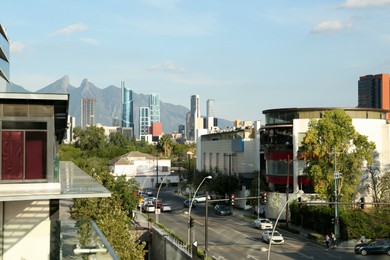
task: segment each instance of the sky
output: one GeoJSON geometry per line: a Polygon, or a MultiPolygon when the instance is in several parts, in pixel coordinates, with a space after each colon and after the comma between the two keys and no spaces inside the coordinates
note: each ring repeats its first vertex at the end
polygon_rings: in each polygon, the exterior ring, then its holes
{"type": "Polygon", "coordinates": [[[119,87],[123,80],[127,88],[138,94],[159,93],[162,102],[190,107],[190,95],[199,95],[201,115],[206,115],[206,103],[208,99],[215,99],[215,117],[230,120],[264,120],[263,111],[269,109],[301,107],[356,107],[358,102],[358,81],[360,76],[372,74],[390,73],[390,0],[176,0],[33,0],[14,0],[1,3],[2,11],[0,21],[7,31],[11,46],[10,75],[12,82],[31,91],[36,91],[68,75],[72,85],[78,88],[84,79],[103,89],[111,85],[119,87]]]}

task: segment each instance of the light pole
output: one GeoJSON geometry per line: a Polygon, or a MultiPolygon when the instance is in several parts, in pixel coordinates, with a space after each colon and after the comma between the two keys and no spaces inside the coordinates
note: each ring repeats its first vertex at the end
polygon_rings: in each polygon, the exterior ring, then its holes
{"type": "MultiPolygon", "coordinates": [[[[287,163],[287,174],[286,191],[286,201],[290,200],[289,199],[289,187],[290,171],[290,163],[294,161],[295,160],[290,160],[290,156],[288,154],[287,159],[287,161],[283,161],[287,163]]],[[[288,216],[289,206],[287,202],[286,212],[286,216],[285,219],[287,228],[288,226],[288,216]]]]}
{"type": "Polygon", "coordinates": [[[158,210],[158,201],[159,193],[163,183],[164,183],[168,175],[165,175],[164,179],[162,181],[159,186],[156,196],[155,211],[156,219],[156,223],[159,223],[159,220],[160,210],[158,210]]]}
{"type": "MultiPolygon", "coordinates": [[[[290,201],[291,200],[295,197],[293,196],[291,196],[285,203],[283,207],[282,207],[276,220],[273,228],[271,236],[269,242],[268,255],[267,259],[269,260],[270,259],[271,247],[273,235],[275,231],[277,224],[282,213],[284,209],[290,201]]],[[[292,193],[298,195],[302,195],[303,193],[303,191],[301,190],[297,190],[299,191],[292,193]]]]}
{"type": "Polygon", "coordinates": [[[335,212],[334,231],[336,238],[336,245],[337,245],[340,235],[339,225],[338,206],[338,191],[337,184],[339,177],[340,179],[340,174],[341,173],[337,172],[336,165],[336,144],[334,147],[334,184],[335,202],[334,206],[335,212]]]}
{"type": "Polygon", "coordinates": [[[198,186],[189,205],[189,209],[188,216],[189,214],[188,221],[188,240],[190,243],[188,244],[192,245],[191,228],[190,224],[191,216],[191,211],[194,199],[195,199],[196,195],[196,194],[203,183],[206,179],[212,179],[212,177],[213,176],[209,175],[205,177],[204,177],[200,184],[198,186]]]}

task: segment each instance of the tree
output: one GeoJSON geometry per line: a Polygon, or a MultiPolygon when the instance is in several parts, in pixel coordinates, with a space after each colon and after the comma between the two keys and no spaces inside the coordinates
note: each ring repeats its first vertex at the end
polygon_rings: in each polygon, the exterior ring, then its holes
{"type": "Polygon", "coordinates": [[[171,156],[172,147],[173,147],[172,141],[168,135],[164,134],[160,139],[157,145],[157,150],[162,152],[164,153],[164,157],[167,158],[171,156]]]}
{"type": "Polygon", "coordinates": [[[109,140],[110,144],[112,144],[116,146],[118,146],[122,148],[127,148],[130,144],[130,140],[120,132],[111,132],[109,136],[109,140]]]}
{"type": "Polygon", "coordinates": [[[373,160],[373,152],[375,149],[375,143],[368,141],[368,137],[362,135],[357,132],[352,124],[352,119],[341,109],[325,111],[321,120],[311,120],[299,152],[299,158],[306,160],[307,165],[304,171],[313,182],[315,192],[326,198],[332,198],[334,194],[334,171],[341,173],[341,177],[338,181],[338,192],[340,201],[346,201],[351,199],[356,193],[356,188],[359,183],[362,169],[364,163],[371,164],[373,160]]]}
{"type": "Polygon", "coordinates": [[[73,130],[74,136],[75,140],[76,138],[75,147],[79,148],[83,151],[88,150],[88,151],[97,150],[103,148],[106,144],[107,143],[106,138],[104,134],[104,129],[93,126],[91,126],[84,129],[77,127],[73,130]]]}

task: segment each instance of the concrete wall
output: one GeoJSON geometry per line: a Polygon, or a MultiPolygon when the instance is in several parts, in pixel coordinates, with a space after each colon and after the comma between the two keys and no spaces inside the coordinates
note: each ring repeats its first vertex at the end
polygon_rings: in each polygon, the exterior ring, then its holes
{"type": "Polygon", "coordinates": [[[15,201],[13,202],[2,202],[3,219],[1,219],[2,225],[1,239],[3,260],[26,259],[49,259],[50,253],[50,232],[49,205],[49,201],[15,201]]]}
{"type": "Polygon", "coordinates": [[[152,238],[153,236],[151,251],[151,260],[181,260],[192,259],[192,258],[188,251],[185,250],[186,246],[177,241],[171,236],[165,232],[161,230],[157,229],[153,225],[153,233],[152,238]]]}

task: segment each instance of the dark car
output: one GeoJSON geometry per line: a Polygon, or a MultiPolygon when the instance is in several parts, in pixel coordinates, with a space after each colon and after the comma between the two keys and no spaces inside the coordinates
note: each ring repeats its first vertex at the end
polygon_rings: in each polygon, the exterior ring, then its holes
{"type": "Polygon", "coordinates": [[[232,215],[233,213],[231,209],[228,205],[222,204],[217,204],[214,209],[215,209],[215,214],[218,215],[224,216],[228,215],[232,215]]]}
{"type": "MultiPolygon", "coordinates": [[[[191,200],[185,200],[184,202],[184,206],[185,208],[189,208],[190,204],[191,204],[191,200]]],[[[192,208],[195,208],[197,203],[196,201],[193,201],[192,206],[192,208]]]]}
{"type": "Polygon", "coordinates": [[[364,255],[364,256],[368,254],[386,254],[390,255],[390,240],[381,240],[377,239],[379,240],[375,240],[365,243],[363,243],[355,245],[355,253],[358,254],[364,255]]]}

